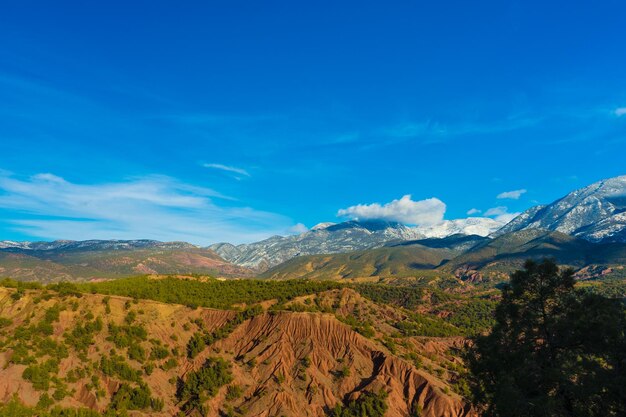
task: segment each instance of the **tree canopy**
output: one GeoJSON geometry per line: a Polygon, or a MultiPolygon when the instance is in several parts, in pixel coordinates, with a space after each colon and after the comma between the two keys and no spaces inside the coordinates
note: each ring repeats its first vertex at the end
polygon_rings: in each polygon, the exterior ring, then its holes
{"type": "Polygon", "coordinates": [[[575,281],[572,270],[560,270],[553,261],[545,260],[539,264],[528,260],[523,270],[515,272],[503,290],[502,299],[496,309],[496,322],[490,334],[476,337],[468,356],[468,362],[472,377],[472,386],[476,402],[483,406],[486,416],[551,416],[611,416],[626,415],[626,315],[622,302],[574,288],[575,281]]]}

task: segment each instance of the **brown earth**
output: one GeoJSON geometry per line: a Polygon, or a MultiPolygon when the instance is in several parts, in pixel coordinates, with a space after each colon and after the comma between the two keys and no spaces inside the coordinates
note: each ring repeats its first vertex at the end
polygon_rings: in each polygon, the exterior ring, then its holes
{"type": "MultiPolygon", "coordinates": [[[[187,341],[199,328],[195,321],[201,322],[206,330],[218,329],[234,317],[235,312],[200,308],[193,310],[183,306],[147,301],[132,303],[125,297],[110,297],[110,314],[106,313],[102,295],[84,295],[80,298],[55,296],[48,300],[40,300],[41,291],[29,291],[17,302],[10,297],[15,290],[0,288],[0,317],[11,319],[12,323],[0,331],[0,401],[6,402],[15,395],[27,405],[35,405],[41,393],[20,376],[26,366],[9,363],[11,348],[4,349],[16,327],[26,323],[36,324],[42,317],[46,309],[61,301],[67,308],[61,312],[59,321],[54,324],[53,340],[63,341],[63,334],[82,321],[89,312],[104,319],[104,327],[88,350],[87,358],[81,358],[70,348],[70,356],[61,361],[59,376],[64,378],[70,370],[82,367],[96,368],[101,356],[114,348],[113,342],[106,340],[108,323],[122,324],[129,309],[137,313],[137,322],[146,327],[149,339],[157,339],[170,349],[178,349],[177,366],[167,371],[159,368],[159,360],[152,374],[143,376],[154,397],[163,398],[165,405],[162,412],[131,412],[135,415],[173,416],[178,412],[175,380],[200,367],[208,356],[219,356],[232,363],[233,383],[243,388],[243,395],[238,399],[226,401],[226,385],[207,403],[210,416],[218,416],[221,411],[231,407],[245,416],[326,416],[338,402],[357,398],[364,392],[387,391],[388,417],[412,416],[419,407],[424,417],[449,417],[474,416],[474,412],[461,397],[451,392],[445,380],[430,374],[393,354],[379,342],[362,336],[330,314],[302,312],[266,312],[241,324],[226,338],[213,344],[194,359],[186,359],[185,348],[187,341]],[[305,357],[311,364],[304,367],[305,357]]],[[[103,411],[120,384],[119,379],[107,377],[96,370],[107,394],[99,400],[89,386],[89,375],[67,386],[73,393],[57,404],[70,407],[87,407],[103,411]]],[[[411,338],[409,343],[429,357],[445,357],[452,346],[460,346],[464,341],[459,338],[411,338]]],[[[359,302],[352,293],[340,294],[347,314],[359,302]]],[[[127,359],[133,368],[141,370],[141,363],[127,359]]],[[[141,344],[149,353],[151,345],[147,340],[141,344]]]]}

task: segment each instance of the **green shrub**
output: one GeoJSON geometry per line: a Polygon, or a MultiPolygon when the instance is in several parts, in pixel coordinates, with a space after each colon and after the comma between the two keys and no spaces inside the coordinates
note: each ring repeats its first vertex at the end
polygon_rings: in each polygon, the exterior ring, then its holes
{"type": "Polygon", "coordinates": [[[188,414],[194,410],[200,409],[205,400],[214,397],[217,393],[220,387],[224,386],[232,381],[231,365],[227,362],[220,358],[210,356],[199,370],[188,373],[186,380],[181,384],[177,393],[177,398],[183,402],[182,411],[188,414]]]}
{"type": "Polygon", "coordinates": [[[381,391],[377,394],[366,392],[360,396],[356,401],[350,401],[347,405],[337,404],[331,413],[331,417],[383,417],[388,407],[386,402],[387,394],[385,391],[381,391]]]}

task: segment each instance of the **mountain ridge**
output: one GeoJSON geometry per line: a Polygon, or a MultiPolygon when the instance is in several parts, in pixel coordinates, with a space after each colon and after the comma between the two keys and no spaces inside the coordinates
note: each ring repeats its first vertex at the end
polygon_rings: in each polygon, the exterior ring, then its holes
{"type": "Polygon", "coordinates": [[[469,219],[448,220],[436,225],[424,227],[410,227],[400,223],[381,220],[352,220],[340,223],[320,223],[310,230],[299,235],[287,236],[274,236],[264,240],[248,244],[234,245],[227,243],[214,244],[208,247],[230,262],[259,271],[264,271],[298,256],[341,253],[378,248],[394,242],[403,242],[436,237],[440,238],[460,233],[489,235],[495,228],[501,228],[501,224],[492,219],[480,218],[467,218],[469,219]]]}

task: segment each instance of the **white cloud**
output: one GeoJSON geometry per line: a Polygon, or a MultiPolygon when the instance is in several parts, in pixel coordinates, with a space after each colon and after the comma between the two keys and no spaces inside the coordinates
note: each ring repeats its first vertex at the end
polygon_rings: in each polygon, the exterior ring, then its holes
{"type": "Polygon", "coordinates": [[[302,223],[298,223],[287,230],[290,232],[294,234],[299,234],[307,232],[309,229],[302,223]]]}
{"type": "Polygon", "coordinates": [[[250,177],[250,176],[249,172],[244,169],[226,165],[214,163],[205,163],[202,167],[216,169],[224,171],[241,175],[250,177]]]}
{"type": "Polygon", "coordinates": [[[499,199],[512,199],[516,200],[520,198],[522,194],[526,193],[528,191],[525,189],[520,189],[516,190],[499,193],[496,198],[499,199]]]}
{"type": "Polygon", "coordinates": [[[233,207],[231,202],[225,205],[214,203],[215,198],[225,203],[226,197],[211,189],[190,185],[165,176],[147,176],[120,182],[97,184],[80,184],[71,182],[52,174],[39,174],[25,179],[18,179],[9,175],[0,175],[0,208],[11,210],[2,219],[20,232],[43,239],[130,239],[145,238],[161,240],[182,240],[203,245],[219,241],[246,242],[254,241],[285,232],[293,224],[288,218],[272,213],[260,211],[247,207],[233,207]]]}
{"type": "Polygon", "coordinates": [[[618,117],[620,117],[626,115],[626,107],[615,108],[614,114],[618,117]]]}
{"type": "Polygon", "coordinates": [[[429,225],[438,223],[442,221],[447,206],[440,200],[436,198],[432,198],[418,201],[413,201],[410,195],[405,195],[401,199],[392,201],[386,204],[382,205],[378,203],[368,204],[361,204],[343,209],[339,210],[337,215],[341,217],[347,217],[355,219],[381,219],[403,223],[417,225],[429,225]]]}
{"type": "Polygon", "coordinates": [[[497,206],[499,207],[494,207],[487,210],[484,214],[485,216],[494,218],[497,222],[507,223],[520,214],[519,212],[509,213],[507,206],[497,206]]]}
{"type": "Polygon", "coordinates": [[[471,209],[467,211],[467,215],[472,215],[481,213],[481,210],[474,208],[471,209]]]}

